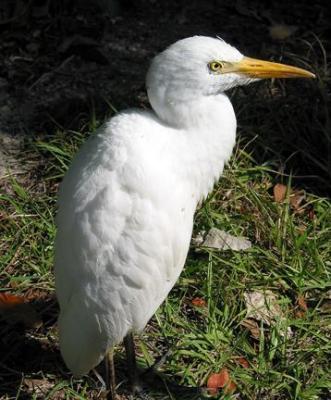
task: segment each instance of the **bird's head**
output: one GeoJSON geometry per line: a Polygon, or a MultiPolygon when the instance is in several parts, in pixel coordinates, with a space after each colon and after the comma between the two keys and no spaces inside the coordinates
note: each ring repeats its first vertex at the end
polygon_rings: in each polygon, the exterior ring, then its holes
{"type": "Polygon", "coordinates": [[[205,96],[213,96],[237,86],[244,85],[265,78],[284,78],[301,77],[308,78],[315,77],[312,73],[297,67],[250,58],[246,57],[235,48],[221,39],[201,36],[194,36],[176,42],[154,58],[147,74],[146,83],[149,99],[154,110],[161,118],[167,120],[165,113],[185,102],[190,102],[205,96]]]}

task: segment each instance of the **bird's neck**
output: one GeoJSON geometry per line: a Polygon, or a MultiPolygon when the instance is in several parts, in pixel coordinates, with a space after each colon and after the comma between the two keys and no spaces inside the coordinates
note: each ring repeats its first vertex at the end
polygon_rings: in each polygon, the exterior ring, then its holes
{"type": "Polygon", "coordinates": [[[222,94],[221,95],[205,97],[184,104],[176,108],[172,117],[184,137],[184,143],[186,143],[187,151],[183,150],[181,157],[182,161],[186,166],[185,170],[187,175],[188,181],[194,182],[198,201],[205,197],[219,178],[223,170],[224,165],[230,158],[235,143],[236,123],[236,119],[232,105],[230,101],[226,95],[222,94]]]}
{"type": "Polygon", "coordinates": [[[170,101],[166,104],[162,104],[162,107],[154,107],[155,110],[160,119],[166,123],[166,124],[179,129],[184,129],[188,131],[200,129],[207,127],[217,126],[220,127],[229,120],[234,121],[235,117],[232,105],[228,97],[223,93],[213,96],[201,96],[188,101],[170,101]]]}

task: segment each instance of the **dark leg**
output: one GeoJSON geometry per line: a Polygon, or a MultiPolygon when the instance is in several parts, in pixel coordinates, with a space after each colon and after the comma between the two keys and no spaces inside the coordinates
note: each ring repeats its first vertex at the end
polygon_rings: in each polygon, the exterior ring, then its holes
{"type": "Polygon", "coordinates": [[[144,382],[155,387],[166,387],[173,390],[174,392],[183,394],[183,399],[196,400],[200,399],[200,395],[201,393],[200,388],[183,387],[176,384],[172,385],[164,380],[161,375],[159,376],[157,372],[158,367],[161,367],[167,357],[171,352],[170,350],[162,357],[158,360],[140,376],[138,374],[135,352],[135,347],[132,333],[129,333],[124,339],[124,344],[126,352],[128,372],[133,394],[132,400],[156,400],[144,391],[141,379],[142,377],[144,382]]]}
{"type": "Polygon", "coordinates": [[[105,358],[106,372],[106,384],[108,392],[107,399],[108,400],[116,400],[116,391],[115,374],[115,370],[113,356],[113,349],[110,349],[108,353],[105,358]]]}
{"type": "Polygon", "coordinates": [[[133,393],[135,392],[139,392],[141,389],[139,383],[137,367],[135,351],[135,347],[132,333],[128,333],[126,337],[124,339],[124,343],[126,354],[128,369],[129,378],[133,393]]]}

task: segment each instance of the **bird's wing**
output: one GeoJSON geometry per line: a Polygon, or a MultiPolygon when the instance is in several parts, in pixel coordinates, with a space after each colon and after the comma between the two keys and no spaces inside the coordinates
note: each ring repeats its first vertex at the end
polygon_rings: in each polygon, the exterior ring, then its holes
{"type": "MultiPolygon", "coordinates": [[[[140,156],[144,143],[138,138],[133,146],[128,146],[124,134],[117,136],[107,131],[111,129],[126,132],[122,125],[112,124],[106,131],[92,137],[83,147],[74,161],[61,187],[57,220],[58,230],[56,242],[55,269],[57,294],[61,309],[59,321],[61,350],[67,365],[77,375],[84,374],[100,362],[109,347],[121,341],[130,329],[142,329],[170,290],[181,271],[188,250],[193,214],[186,218],[182,216],[183,212],[165,197],[174,186],[165,176],[162,182],[162,166],[156,160],[140,156]],[[181,223],[180,218],[184,218],[186,223],[181,223]]],[[[172,175],[168,170],[167,177],[172,175]]]]}

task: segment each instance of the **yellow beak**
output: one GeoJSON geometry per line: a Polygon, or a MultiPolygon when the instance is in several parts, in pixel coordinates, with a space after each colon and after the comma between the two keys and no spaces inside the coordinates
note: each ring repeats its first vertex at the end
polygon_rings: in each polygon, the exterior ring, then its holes
{"type": "Polygon", "coordinates": [[[244,57],[240,62],[231,64],[231,66],[227,72],[225,67],[224,73],[229,72],[234,72],[243,74],[253,78],[263,79],[266,78],[294,78],[298,77],[303,78],[316,78],[315,74],[301,68],[296,67],[284,64],[270,62],[252,58],[244,57]]]}

